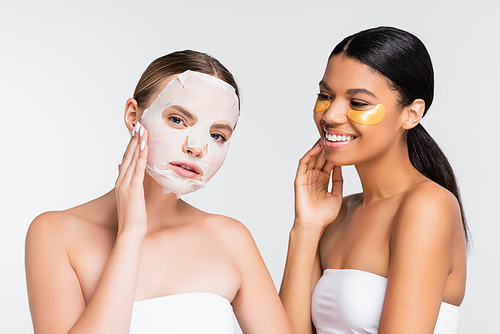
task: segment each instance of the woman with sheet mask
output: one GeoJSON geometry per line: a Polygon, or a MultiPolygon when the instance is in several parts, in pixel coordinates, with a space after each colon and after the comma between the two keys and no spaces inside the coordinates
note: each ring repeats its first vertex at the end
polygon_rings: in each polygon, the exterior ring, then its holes
{"type": "Polygon", "coordinates": [[[467,227],[453,171],[441,150],[420,124],[433,99],[433,67],[425,46],[412,34],[395,28],[381,27],[362,31],[346,38],[336,46],[329,58],[324,75],[319,84],[318,100],[314,109],[314,120],[321,136],[320,140],[300,161],[295,182],[295,221],[290,233],[288,255],[280,295],[295,333],[358,333],[457,333],[458,309],[465,294],[467,227]],[[342,198],[342,165],[356,165],[364,192],[342,198]],[[333,185],[329,191],[330,177],[333,185]]]}
{"type": "Polygon", "coordinates": [[[100,198],[65,211],[43,213],[32,222],[26,239],[26,272],[29,301],[35,333],[204,333],[225,334],[234,333],[233,310],[244,333],[291,333],[290,326],[272,281],[248,230],[239,222],[227,217],[205,213],[187,204],[179,197],[204,186],[222,165],[239,113],[238,89],[231,73],[215,59],[205,54],[193,51],[173,52],[156,60],[146,69],[125,109],[125,123],[132,137],[124,155],[114,189],[100,198]]]}

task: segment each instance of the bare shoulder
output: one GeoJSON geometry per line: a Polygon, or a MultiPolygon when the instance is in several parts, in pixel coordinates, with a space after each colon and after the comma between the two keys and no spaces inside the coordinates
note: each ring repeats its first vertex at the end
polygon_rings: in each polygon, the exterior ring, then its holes
{"type": "Polygon", "coordinates": [[[28,286],[28,290],[34,290],[30,288],[39,285],[43,278],[61,272],[71,267],[69,252],[69,246],[72,240],[77,239],[71,235],[77,235],[70,230],[68,222],[72,220],[71,215],[64,211],[52,211],[43,213],[35,218],[30,225],[26,236],[25,247],[25,261],[26,275],[28,286]]]}
{"type": "Polygon", "coordinates": [[[234,250],[255,245],[254,244],[254,240],[250,232],[246,226],[236,219],[221,215],[215,214],[208,214],[205,221],[207,226],[217,235],[219,239],[234,250]]]}
{"type": "Polygon", "coordinates": [[[89,237],[89,225],[83,221],[71,209],[63,211],[53,211],[44,213],[35,218],[29,227],[26,238],[25,262],[26,282],[28,293],[28,299],[35,328],[52,327],[48,332],[54,332],[54,328],[69,325],[68,321],[76,320],[85,307],[85,302],[80,278],[76,270],[77,259],[75,250],[81,250],[81,254],[87,254],[89,248],[81,246],[89,237]],[[63,322],[54,322],[54,319],[67,319],[63,322]]]}
{"type": "Polygon", "coordinates": [[[74,219],[72,215],[66,211],[51,211],[40,214],[32,221],[29,227],[26,238],[26,243],[27,247],[38,242],[44,244],[53,246],[61,243],[65,239],[63,235],[68,235],[70,231],[67,223],[74,219]]]}
{"type": "Polygon", "coordinates": [[[460,218],[460,210],[457,198],[448,190],[432,181],[428,180],[420,183],[416,185],[406,193],[402,200],[400,207],[400,212],[408,214],[414,214],[417,216],[423,216],[436,215],[440,217],[460,218]]]}
{"type": "Polygon", "coordinates": [[[406,193],[405,199],[411,199],[409,200],[418,199],[422,200],[426,199],[430,202],[438,201],[438,204],[446,204],[446,203],[455,205],[458,204],[456,198],[450,191],[436,183],[430,180],[426,180],[417,184],[406,193]]]}
{"type": "Polygon", "coordinates": [[[396,324],[396,319],[406,319],[403,326],[408,326],[408,321],[414,322],[413,328],[433,318],[434,324],[442,300],[458,306],[463,298],[465,286],[466,269],[464,236],[459,205],[454,195],[446,189],[431,181],[426,180],[417,184],[396,198],[399,204],[391,226],[389,241],[390,252],[387,290],[380,322],[382,331],[388,332],[386,328],[396,324]]]}
{"type": "Polygon", "coordinates": [[[440,239],[451,236],[450,231],[462,230],[461,219],[461,215],[458,201],[452,193],[434,182],[429,180],[419,183],[405,193],[403,197],[394,221],[393,232],[412,235],[416,238],[425,236],[440,239]]]}
{"type": "Polygon", "coordinates": [[[43,245],[51,247],[64,245],[77,244],[87,236],[91,234],[101,234],[99,230],[111,230],[113,223],[114,210],[108,208],[104,209],[107,205],[103,205],[104,200],[100,198],[75,207],[61,211],[51,211],[43,213],[36,217],[31,223],[26,236],[26,244],[27,246],[38,241],[43,245]]]}

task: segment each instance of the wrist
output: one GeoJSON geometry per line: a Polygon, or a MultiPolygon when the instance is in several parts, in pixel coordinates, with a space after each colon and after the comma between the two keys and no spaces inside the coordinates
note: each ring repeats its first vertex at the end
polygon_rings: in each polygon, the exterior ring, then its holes
{"type": "Polygon", "coordinates": [[[117,235],[117,239],[142,242],[146,234],[145,231],[136,230],[130,229],[119,229],[117,235]]]}
{"type": "Polygon", "coordinates": [[[322,235],[325,226],[321,226],[309,224],[303,222],[298,219],[295,219],[294,223],[290,232],[290,236],[299,236],[309,240],[318,242],[322,235]]]}

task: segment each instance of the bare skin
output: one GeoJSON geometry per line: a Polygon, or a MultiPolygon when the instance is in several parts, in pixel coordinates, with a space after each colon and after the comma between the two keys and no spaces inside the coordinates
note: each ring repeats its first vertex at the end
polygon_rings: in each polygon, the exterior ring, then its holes
{"type": "MultiPolygon", "coordinates": [[[[26,238],[26,274],[29,300],[35,333],[128,333],[134,301],[187,292],[211,292],[222,296],[231,301],[235,314],[244,333],[291,333],[291,329],[268,271],[249,232],[240,222],[227,217],[205,213],[170,194],[162,194],[162,188],[145,171],[148,148],[148,133],[145,129],[141,136],[138,132],[133,136],[123,158],[115,188],[100,198],[65,211],[43,213],[32,222],[26,238]],[[143,140],[144,150],[140,148],[143,140]]],[[[125,121],[130,133],[140,119],[141,111],[134,99],[129,99],[126,106],[125,121]]],[[[172,78],[168,76],[157,90],[161,91],[172,78]]]]}
{"type": "Polygon", "coordinates": [[[311,322],[310,303],[311,294],[324,269],[356,269],[387,277],[388,283],[378,333],[433,333],[441,301],[460,306],[465,292],[466,268],[466,252],[460,211],[456,198],[448,191],[420,174],[412,165],[408,157],[405,131],[417,125],[422,116],[425,104],[419,98],[409,106],[402,109],[398,106],[396,93],[390,89],[385,78],[359,62],[338,55],[330,59],[320,87],[321,94],[332,102],[330,109],[313,115],[322,139],[300,160],[295,183],[295,220],[291,231],[288,254],[280,295],[294,332],[303,334],[316,332],[311,322]],[[380,103],[386,107],[386,116],[379,125],[363,126],[350,121],[346,115],[348,109],[367,110],[380,103]],[[342,178],[340,165],[355,164],[363,186],[363,193],[342,198],[342,178]],[[357,138],[343,147],[335,147],[325,139],[325,130],[332,134],[340,132],[351,134],[357,138]],[[357,92],[352,91],[360,88],[370,91],[373,95],[357,92]],[[330,178],[333,184],[332,189],[327,189],[330,178]]]}

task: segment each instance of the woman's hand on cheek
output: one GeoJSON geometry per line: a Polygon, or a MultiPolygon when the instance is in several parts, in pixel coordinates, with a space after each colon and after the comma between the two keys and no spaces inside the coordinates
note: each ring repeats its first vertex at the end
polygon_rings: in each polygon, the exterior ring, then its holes
{"type": "Polygon", "coordinates": [[[306,153],[302,159],[300,160],[295,181],[295,221],[294,225],[303,228],[316,232],[322,232],[325,226],[329,224],[335,220],[340,210],[342,202],[342,175],[340,166],[335,166],[326,160],[324,147],[319,140],[314,147],[306,153]],[[330,175],[332,180],[332,187],[331,191],[328,190],[330,175]]]}
{"type": "Polygon", "coordinates": [[[124,154],[122,162],[119,168],[119,174],[115,184],[115,191],[117,204],[118,224],[118,234],[126,232],[130,232],[145,235],[147,231],[147,217],[145,203],[143,182],[147,160],[148,148],[148,131],[138,122],[132,133],[132,137],[124,154]]]}

